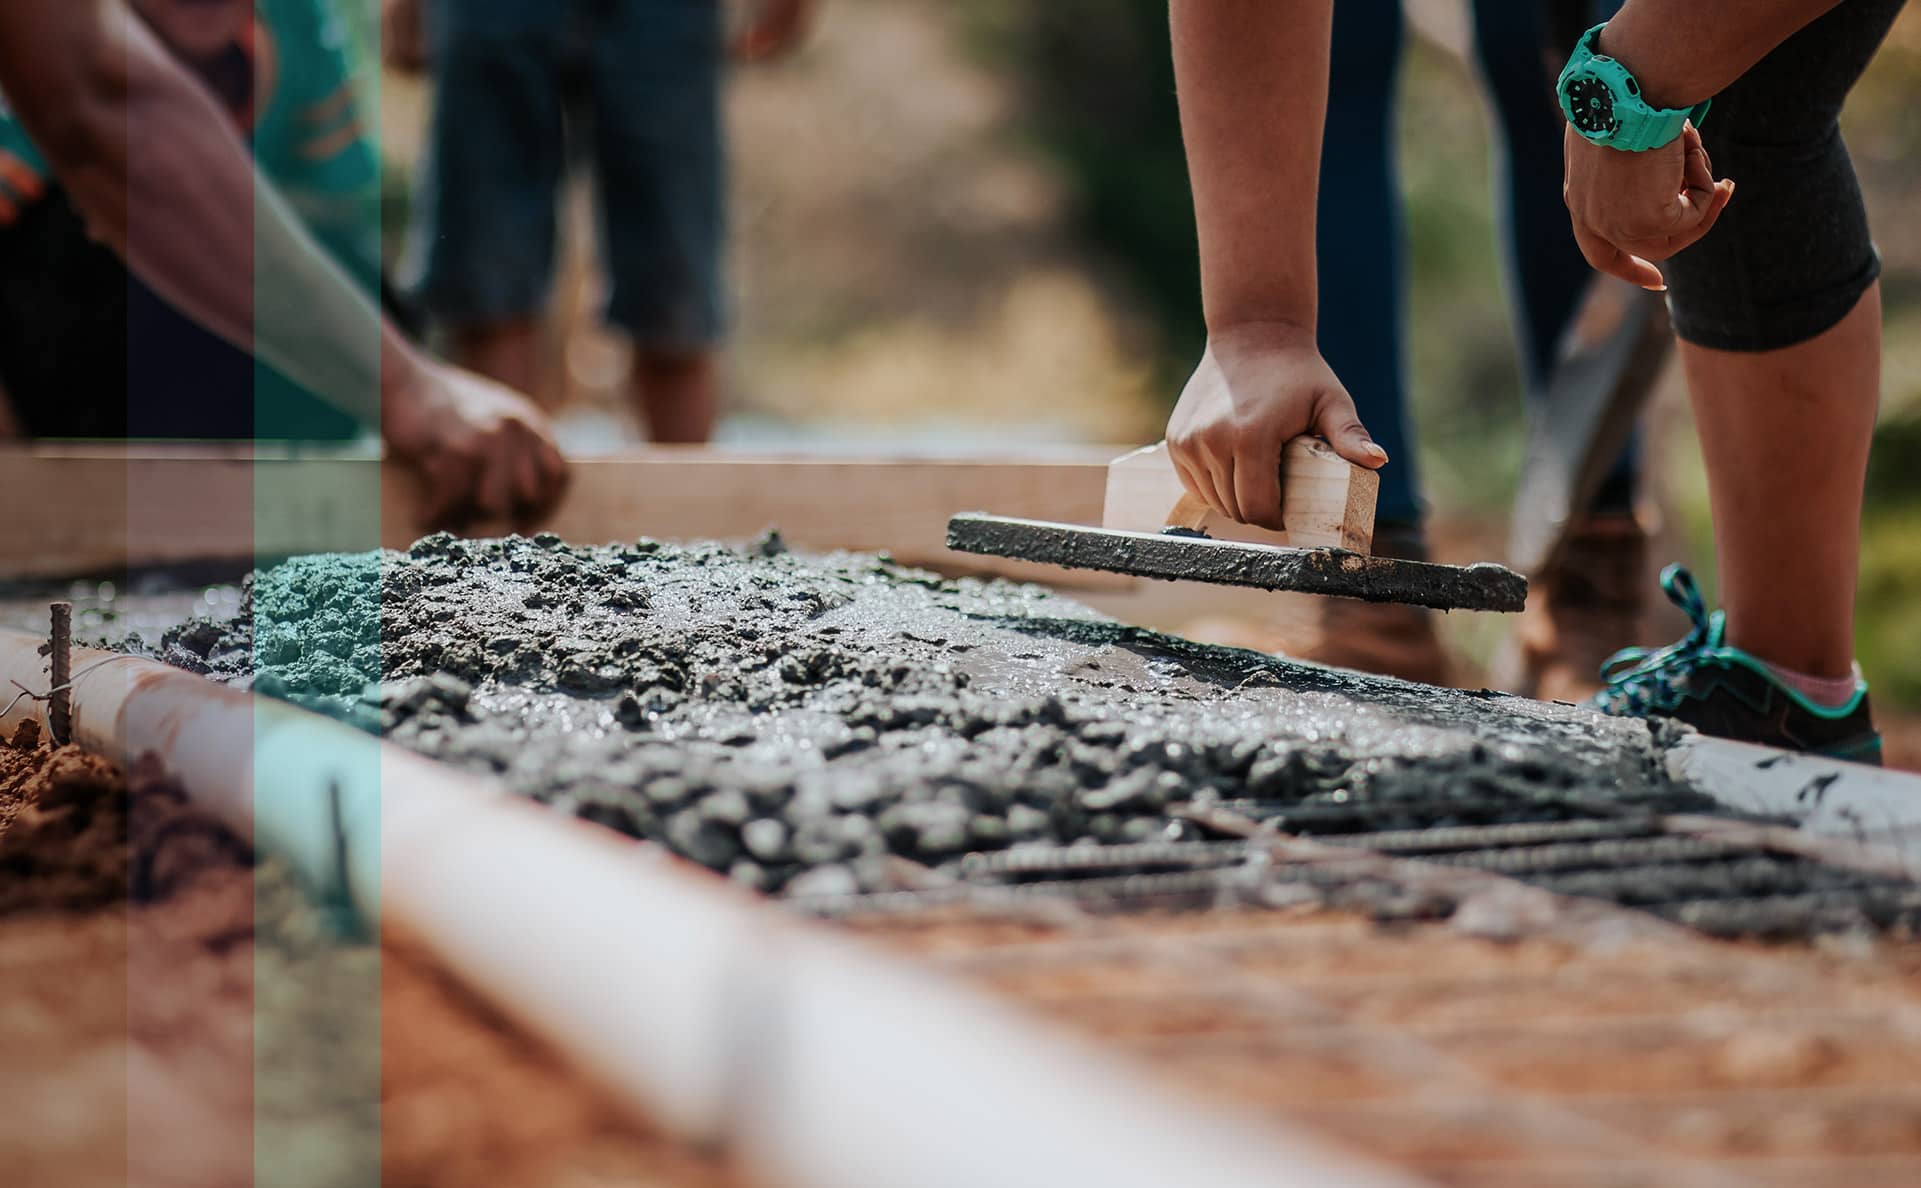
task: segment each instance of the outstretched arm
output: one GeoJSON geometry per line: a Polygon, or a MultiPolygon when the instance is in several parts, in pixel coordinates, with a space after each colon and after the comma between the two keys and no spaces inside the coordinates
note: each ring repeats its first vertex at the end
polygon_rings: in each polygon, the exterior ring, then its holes
{"type": "Polygon", "coordinates": [[[416,464],[447,503],[434,509],[438,519],[455,519],[470,513],[521,517],[549,504],[564,485],[564,467],[537,412],[514,394],[433,364],[384,323],[375,306],[315,243],[253,166],[250,156],[212,96],[176,63],[122,0],[7,0],[0,4],[0,86],[96,235],[117,250],[148,285],[208,329],[265,359],[291,378],[381,429],[396,454],[416,464]]]}
{"type": "Polygon", "coordinates": [[[1333,0],[1171,0],[1171,21],[1181,116],[1197,218],[1209,347],[1168,425],[1169,449],[1187,487],[1216,510],[1238,521],[1279,529],[1281,525],[1280,451],[1292,437],[1317,432],[1350,462],[1376,468],[1388,460],[1358,421],[1352,400],[1321,358],[1315,341],[1317,304],[1315,226],[1320,151],[1325,121],[1333,0]]]}
{"type": "Polygon", "coordinates": [[[95,235],[116,250],[157,292],[215,333],[260,355],[301,383],[371,423],[378,417],[383,328],[375,308],[327,258],[257,175],[247,151],[213,97],[181,68],[121,0],[11,0],[0,8],[0,76],[11,101],[95,235]]]}
{"type": "Polygon", "coordinates": [[[1209,327],[1262,322],[1314,327],[1316,306],[1315,223],[1319,162],[1325,121],[1332,0],[1175,0],[1171,5],[1172,36],[1183,132],[1198,223],[1205,309],[1209,327]]]}

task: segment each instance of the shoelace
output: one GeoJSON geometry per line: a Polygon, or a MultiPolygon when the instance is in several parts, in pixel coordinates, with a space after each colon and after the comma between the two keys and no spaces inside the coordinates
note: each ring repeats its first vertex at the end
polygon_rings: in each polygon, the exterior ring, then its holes
{"type": "Polygon", "coordinates": [[[1709,613],[1696,581],[1685,567],[1675,563],[1664,570],[1659,581],[1668,598],[1688,616],[1692,628],[1681,641],[1656,649],[1630,647],[1615,653],[1602,667],[1601,674],[1606,686],[1596,700],[1610,713],[1633,716],[1674,709],[1683,695],[1680,682],[1715,647],[1716,617],[1709,613]]]}

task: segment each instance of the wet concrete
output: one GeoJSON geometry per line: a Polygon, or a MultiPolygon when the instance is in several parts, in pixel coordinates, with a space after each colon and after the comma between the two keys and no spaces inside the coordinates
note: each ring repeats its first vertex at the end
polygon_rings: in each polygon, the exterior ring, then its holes
{"type": "Polygon", "coordinates": [[[72,581],[0,581],[0,626],[47,634],[50,602],[61,599],[74,604],[74,639],[84,644],[106,641],[118,645],[130,639],[158,641],[165,631],[189,619],[202,616],[232,617],[241,599],[239,584],[251,567],[241,561],[221,564],[157,568],[72,581]]]}
{"type": "Polygon", "coordinates": [[[1224,541],[1181,530],[1152,534],[967,513],[950,519],[947,542],[953,550],[1146,577],[1342,597],[1444,610],[1519,612],[1525,608],[1528,584],[1524,576],[1490,562],[1463,567],[1363,554],[1336,548],[1291,549],[1224,541]]]}
{"type": "Polygon", "coordinates": [[[1709,802],[1671,781],[1661,757],[1666,741],[1643,724],[1496,695],[1446,691],[1308,667],[1123,626],[1036,586],[940,578],[871,556],[792,556],[773,536],[745,549],[654,544],[574,549],[551,537],[465,543],[441,535],[401,553],[299,558],[256,576],[236,616],[198,619],[165,635],[163,659],[336,715],[454,765],[497,776],[516,791],[667,846],[753,887],[819,896],[893,884],[900,857],[931,866],[1020,843],[1139,842],[1171,836],[1170,803],[1250,798],[1308,806],[1408,802],[1512,803],[1523,820],[1546,799],[1702,810],[1709,802]]]}

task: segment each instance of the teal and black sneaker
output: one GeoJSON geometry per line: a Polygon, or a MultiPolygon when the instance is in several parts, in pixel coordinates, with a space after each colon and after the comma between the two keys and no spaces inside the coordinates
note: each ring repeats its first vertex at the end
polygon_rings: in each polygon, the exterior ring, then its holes
{"type": "Polygon", "coordinates": [[[1762,661],[1724,642],[1724,612],[1707,612],[1696,582],[1685,569],[1675,564],[1664,571],[1660,582],[1671,600],[1685,611],[1694,626],[1683,640],[1661,649],[1629,648],[1613,656],[1602,671],[1605,686],[1589,705],[1611,715],[1642,718],[1667,717],[1692,725],[1706,735],[1874,765],[1882,763],[1881,737],[1873,727],[1866,682],[1859,681],[1853,697],[1840,707],[1821,707],[1781,682],[1762,661]]]}

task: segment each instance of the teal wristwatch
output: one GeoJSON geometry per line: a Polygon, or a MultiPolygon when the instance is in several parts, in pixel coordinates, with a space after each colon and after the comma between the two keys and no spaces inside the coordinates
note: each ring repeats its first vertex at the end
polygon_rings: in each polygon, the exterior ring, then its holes
{"type": "Polygon", "coordinates": [[[1575,131],[1590,142],[1623,151],[1642,152],[1667,145],[1680,136],[1683,124],[1691,119],[1698,129],[1709,110],[1711,99],[1689,109],[1655,109],[1642,97],[1640,85],[1622,62],[1598,52],[1599,36],[1606,24],[1602,24],[1584,34],[1559,79],[1558,90],[1562,111],[1575,131]]]}

